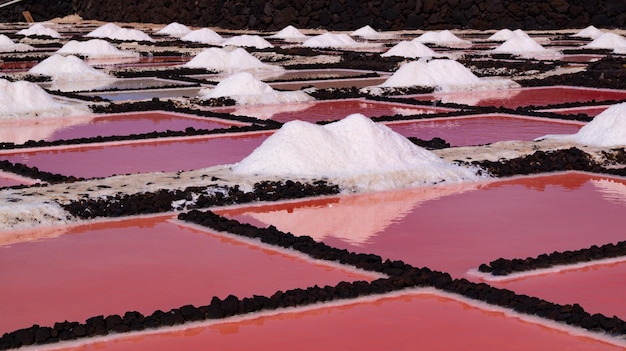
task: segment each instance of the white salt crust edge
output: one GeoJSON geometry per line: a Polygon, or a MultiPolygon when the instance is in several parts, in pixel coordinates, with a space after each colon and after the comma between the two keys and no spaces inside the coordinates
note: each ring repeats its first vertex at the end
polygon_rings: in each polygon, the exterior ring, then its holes
{"type": "Polygon", "coordinates": [[[226,318],[187,323],[182,325],[127,333],[122,333],[54,344],[22,347],[18,350],[38,350],[45,351],[62,349],[144,336],[153,336],[165,333],[182,331],[226,323],[234,323],[252,320],[259,318],[310,311],[319,309],[370,303],[386,299],[407,296],[433,295],[450,299],[487,312],[498,312],[509,318],[516,319],[520,321],[549,328],[577,337],[583,337],[621,347],[626,347],[626,339],[611,336],[605,333],[594,332],[531,315],[522,314],[506,308],[467,298],[428,287],[429,288],[411,288],[378,295],[373,295],[351,299],[317,303],[301,307],[280,308],[269,311],[258,312],[226,318]]]}

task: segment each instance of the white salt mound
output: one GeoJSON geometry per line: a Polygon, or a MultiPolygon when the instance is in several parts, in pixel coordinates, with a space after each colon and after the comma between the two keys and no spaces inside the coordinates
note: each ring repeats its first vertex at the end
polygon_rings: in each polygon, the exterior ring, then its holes
{"type": "Polygon", "coordinates": [[[248,47],[252,47],[260,49],[273,48],[274,46],[266,40],[261,37],[257,35],[250,35],[244,34],[246,35],[242,35],[236,36],[229,38],[222,43],[222,46],[229,46],[248,47]]]}
{"type": "Polygon", "coordinates": [[[27,36],[48,36],[54,38],[61,38],[61,35],[56,31],[50,28],[45,27],[42,23],[35,23],[28,28],[18,31],[16,34],[27,36]]]}
{"type": "Polygon", "coordinates": [[[217,48],[208,48],[201,52],[188,62],[183,65],[184,67],[197,68],[204,68],[208,70],[212,70],[222,72],[233,72],[245,70],[282,70],[283,67],[265,64],[242,48],[236,48],[232,50],[217,48]]]}
{"type": "Polygon", "coordinates": [[[120,50],[107,41],[100,39],[93,39],[86,41],[77,41],[73,40],[68,42],[55,53],[62,54],[74,54],[92,58],[139,58],[140,54],[132,51],[120,50]]]}
{"type": "Polygon", "coordinates": [[[214,89],[201,89],[199,94],[205,98],[231,97],[241,105],[276,104],[310,101],[314,99],[310,96],[302,91],[290,91],[280,92],[276,91],[269,85],[257,79],[250,72],[241,72],[231,75],[222,81],[214,89]]]}
{"type": "Polygon", "coordinates": [[[29,70],[28,73],[38,75],[50,76],[54,80],[80,81],[81,80],[112,80],[114,78],[103,72],[95,69],[84,63],[80,58],[71,55],[65,56],[58,54],[56,54],[47,58],[29,70]]]}
{"type": "Polygon", "coordinates": [[[147,34],[139,30],[133,29],[122,28],[106,36],[106,38],[117,40],[126,41],[142,41],[152,42],[156,41],[147,34]]]}
{"type": "Polygon", "coordinates": [[[303,34],[300,30],[295,27],[291,25],[289,25],[284,28],[275,34],[269,36],[269,38],[282,39],[287,40],[294,39],[298,40],[307,38],[307,36],[303,34]]]}
{"type": "Polygon", "coordinates": [[[544,52],[548,50],[528,36],[517,35],[513,35],[510,39],[507,40],[499,46],[493,49],[492,52],[499,53],[503,53],[524,54],[531,53],[544,52]]]}
{"type": "Polygon", "coordinates": [[[119,30],[122,29],[122,28],[112,23],[107,23],[103,25],[88,33],[83,36],[87,37],[102,38],[106,38],[110,35],[119,30]]]}
{"type": "Polygon", "coordinates": [[[452,46],[471,46],[471,41],[464,40],[458,37],[449,30],[445,30],[441,31],[432,31],[426,32],[421,35],[413,40],[423,43],[432,43],[441,45],[452,46]]]}
{"type": "Polygon", "coordinates": [[[367,39],[379,39],[388,37],[388,35],[386,35],[377,31],[370,26],[366,25],[350,33],[351,36],[356,36],[361,37],[367,39]]]}
{"type": "Polygon", "coordinates": [[[383,57],[388,57],[395,56],[411,58],[430,57],[436,56],[436,53],[431,49],[419,42],[413,41],[401,41],[395,45],[386,52],[380,55],[383,57]]]}
{"type": "Polygon", "coordinates": [[[173,37],[177,37],[179,38],[191,32],[192,31],[188,26],[181,24],[177,22],[172,22],[163,28],[154,33],[157,33],[155,34],[168,35],[173,37]]]}
{"type": "Polygon", "coordinates": [[[361,47],[366,46],[366,44],[360,43],[351,38],[349,35],[342,33],[338,34],[332,33],[325,33],[310,38],[304,41],[302,45],[306,47],[325,48],[348,48],[361,47]]]}
{"type": "Polygon", "coordinates": [[[595,39],[601,36],[604,32],[601,30],[592,25],[589,26],[573,35],[574,37],[578,37],[595,39]]]}
{"type": "Polygon", "coordinates": [[[180,39],[184,41],[194,42],[208,44],[221,44],[224,40],[219,34],[212,30],[208,28],[203,28],[194,30],[184,35],[180,39]]]}
{"type": "Polygon", "coordinates": [[[626,38],[620,35],[612,33],[604,33],[591,42],[585,45],[584,48],[609,49],[626,48],[626,38]]]}
{"type": "Polygon", "coordinates": [[[36,84],[25,81],[10,82],[0,78],[0,118],[11,119],[26,117],[64,115],[80,113],[85,113],[85,109],[81,109],[68,106],[57,101],[40,87],[36,84]]]}
{"type": "Polygon", "coordinates": [[[501,29],[487,38],[488,40],[495,41],[505,41],[511,38],[515,35],[514,32],[509,29],[501,29]]]}
{"type": "Polygon", "coordinates": [[[274,134],[248,156],[238,163],[232,166],[233,171],[238,174],[270,176],[289,178],[327,179],[349,190],[378,190],[435,184],[443,182],[452,182],[475,181],[482,178],[474,170],[450,164],[428,151],[411,143],[408,139],[381,124],[377,124],[361,114],[353,114],[340,121],[322,126],[297,120],[286,123],[274,134]]]}
{"type": "Polygon", "coordinates": [[[16,52],[31,51],[35,48],[27,44],[15,43],[8,37],[6,35],[0,34],[0,52],[16,52]]]}
{"type": "Polygon", "coordinates": [[[605,147],[626,146],[626,103],[621,103],[612,106],[598,115],[591,121],[581,128],[577,133],[568,135],[547,135],[536,140],[548,139],[549,140],[563,141],[592,146],[605,147]]]}

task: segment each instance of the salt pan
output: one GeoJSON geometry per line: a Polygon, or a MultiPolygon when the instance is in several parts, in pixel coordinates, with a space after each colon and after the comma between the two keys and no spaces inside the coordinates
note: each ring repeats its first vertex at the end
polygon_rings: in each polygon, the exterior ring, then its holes
{"type": "Polygon", "coordinates": [[[380,55],[383,57],[388,57],[395,56],[411,58],[432,57],[436,56],[436,53],[431,49],[419,42],[413,41],[401,41],[394,46],[386,52],[380,55]]]}
{"type": "Polygon", "coordinates": [[[327,179],[342,186],[347,190],[378,190],[426,185],[444,182],[476,181],[482,178],[476,174],[476,169],[469,169],[448,163],[431,152],[413,144],[409,140],[385,126],[374,122],[360,114],[352,114],[340,121],[322,126],[296,120],[287,123],[247,157],[231,167],[237,174],[289,177],[317,179],[327,179]]]}
{"type": "Polygon", "coordinates": [[[15,34],[27,36],[46,36],[54,38],[61,38],[61,35],[56,31],[50,28],[45,27],[42,23],[35,23],[28,28],[19,31],[15,34]]]}
{"type": "Polygon", "coordinates": [[[241,35],[232,37],[226,40],[222,44],[222,46],[229,46],[250,47],[259,48],[257,49],[273,48],[274,46],[268,42],[268,41],[257,35],[249,35],[241,35]]]}
{"type": "Polygon", "coordinates": [[[212,30],[208,28],[203,28],[194,30],[184,35],[180,39],[184,41],[194,42],[208,44],[213,44],[217,45],[222,43],[224,40],[219,34],[212,30]]]}
{"type": "Polygon", "coordinates": [[[191,32],[192,31],[188,26],[181,24],[177,22],[172,22],[163,28],[154,33],[157,33],[155,34],[168,35],[173,37],[177,37],[179,38],[191,32]]]}

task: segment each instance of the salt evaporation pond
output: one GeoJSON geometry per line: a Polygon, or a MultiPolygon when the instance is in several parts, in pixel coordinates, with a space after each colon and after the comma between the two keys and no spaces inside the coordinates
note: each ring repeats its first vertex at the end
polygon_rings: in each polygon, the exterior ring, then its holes
{"type": "Polygon", "coordinates": [[[100,136],[115,136],[155,132],[176,131],[183,131],[189,127],[208,130],[228,128],[234,126],[248,125],[240,122],[221,120],[208,117],[201,117],[170,112],[158,111],[88,116],[84,118],[57,118],[44,121],[36,120],[0,121],[0,130],[11,128],[11,133],[0,133],[0,142],[11,142],[20,144],[30,140],[44,140],[48,141],[95,137],[100,136]]]}
{"type": "Polygon", "coordinates": [[[555,134],[565,134],[577,132],[585,123],[579,122],[570,122],[552,121],[544,119],[497,114],[478,116],[468,116],[406,122],[391,122],[385,123],[393,130],[407,137],[415,137],[426,140],[436,137],[442,138],[454,146],[480,145],[509,140],[523,140],[530,141],[542,136],[546,130],[559,130],[555,134]]]}
{"type": "Polygon", "coordinates": [[[451,109],[438,107],[424,106],[416,106],[393,103],[371,101],[367,101],[362,99],[347,99],[343,100],[330,100],[291,104],[284,106],[270,105],[265,108],[263,106],[245,107],[229,107],[212,109],[216,112],[229,113],[273,120],[285,123],[296,119],[308,122],[328,121],[337,120],[354,113],[361,113],[369,117],[404,115],[428,114],[453,111],[451,109]]]}
{"type": "Polygon", "coordinates": [[[53,237],[45,237],[46,228],[20,232],[13,234],[33,239],[4,246],[0,244],[1,253],[0,258],[0,279],[4,282],[0,294],[0,315],[11,317],[0,319],[0,334],[35,324],[51,325],[60,320],[84,320],[95,315],[123,314],[127,311],[138,311],[147,315],[159,309],[166,311],[188,304],[207,305],[213,296],[224,298],[231,294],[238,296],[250,296],[257,294],[269,296],[278,290],[319,285],[334,285],[344,280],[373,280],[377,276],[348,267],[344,268],[295,255],[272,247],[255,245],[174,222],[171,215],[149,218],[134,218],[58,228],[53,237]],[[44,238],[36,238],[43,230],[44,238]]]}
{"type": "MultiPolygon", "coordinates": [[[[496,181],[490,183],[454,185],[340,197],[335,203],[322,203],[304,202],[301,206],[296,203],[286,204],[279,209],[261,206],[219,211],[222,215],[263,227],[272,224],[280,230],[298,235],[308,235],[333,247],[344,248],[351,251],[374,253],[386,258],[402,260],[412,265],[449,272],[452,277],[480,281],[471,271],[498,258],[525,258],[555,251],[576,250],[623,240],[622,225],[626,201],[614,201],[615,195],[609,196],[595,184],[607,177],[578,173],[565,173],[496,181]]],[[[597,289],[595,294],[585,298],[598,300],[590,308],[599,308],[591,313],[609,309],[622,318],[626,317],[626,303],[614,306],[602,297],[610,287],[603,285],[603,289],[597,289]]],[[[626,189],[626,181],[619,179],[613,181],[626,189]]],[[[623,295],[623,285],[612,294],[623,295]]],[[[534,296],[542,297],[540,288],[534,296]]]]}
{"type": "Polygon", "coordinates": [[[545,109],[539,109],[535,111],[548,112],[566,115],[571,114],[584,114],[590,117],[594,117],[601,113],[605,111],[609,106],[593,106],[573,107],[567,108],[545,109]]]}
{"type": "Polygon", "coordinates": [[[133,142],[123,142],[104,145],[100,144],[80,145],[69,147],[62,147],[40,148],[36,150],[24,151],[0,152],[0,159],[21,163],[49,172],[88,178],[97,177],[106,177],[111,175],[160,171],[173,171],[197,169],[211,166],[234,163],[242,159],[249,154],[267,138],[269,133],[250,133],[239,135],[221,135],[190,138],[174,138],[170,140],[144,140],[133,142]]]}

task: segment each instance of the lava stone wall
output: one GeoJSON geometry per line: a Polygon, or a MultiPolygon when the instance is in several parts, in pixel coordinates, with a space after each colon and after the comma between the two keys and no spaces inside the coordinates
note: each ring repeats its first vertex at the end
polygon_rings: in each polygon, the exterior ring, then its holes
{"type": "Polygon", "coordinates": [[[354,30],[368,24],[378,30],[413,29],[455,29],[459,28],[482,29],[519,28],[527,30],[542,29],[582,28],[591,24],[604,28],[622,28],[626,26],[626,0],[500,0],[372,0],[368,1],[346,0],[100,0],[24,0],[24,2],[0,9],[0,21],[24,21],[20,12],[27,8],[32,14],[36,21],[76,13],[85,19],[93,19],[111,22],[142,22],[166,24],[174,21],[193,26],[235,29],[278,30],[290,24],[300,28],[322,28],[332,30],[354,30]]]}

